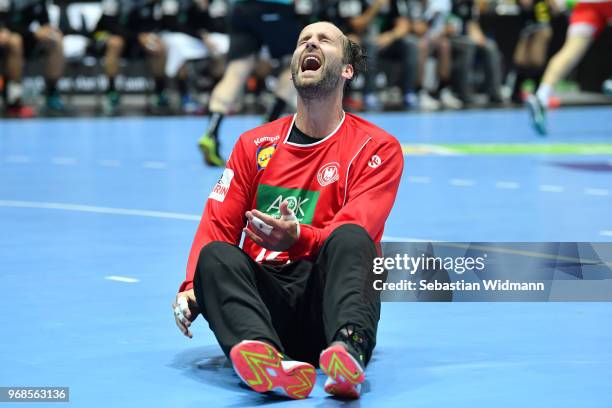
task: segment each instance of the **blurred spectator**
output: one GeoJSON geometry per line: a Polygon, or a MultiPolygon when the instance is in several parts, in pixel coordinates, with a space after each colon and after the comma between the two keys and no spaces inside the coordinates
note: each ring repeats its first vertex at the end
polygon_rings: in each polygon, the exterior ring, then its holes
{"type": "Polygon", "coordinates": [[[119,104],[119,95],[116,88],[115,80],[119,70],[119,60],[122,55],[132,58],[147,57],[155,83],[155,99],[153,107],[157,109],[166,109],[169,104],[168,97],[166,93],[165,69],[166,59],[166,49],[158,34],[161,24],[160,0],[103,0],[103,14],[99,22],[94,35],[98,47],[104,50],[105,56],[105,67],[109,80],[109,85],[105,109],[106,114],[115,114],[119,104]]]}
{"type": "Polygon", "coordinates": [[[1,72],[5,78],[3,90],[4,94],[5,108],[6,115],[10,117],[27,118],[35,116],[34,109],[22,103],[22,88],[21,81],[22,77],[24,60],[23,55],[23,40],[21,35],[8,29],[7,26],[9,20],[11,3],[8,1],[0,1],[0,63],[2,67],[1,72]]]}
{"type": "Polygon", "coordinates": [[[534,81],[536,88],[539,83],[547,60],[548,47],[553,35],[551,24],[551,13],[554,9],[554,0],[519,0],[521,15],[523,21],[523,25],[518,42],[515,49],[513,60],[516,71],[516,78],[513,89],[511,99],[515,103],[523,103],[522,87],[525,80],[530,79],[534,81]]]}
{"type": "Polygon", "coordinates": [[[376,77],[381,67],[381,60],[393,60],[400,64],[402,75],[400,84],[404,107],[412,107],[416,104],[415,85],[417,74],[417,68],[418,50],[416,40],[409,38],[410,24],[408,16],[408,0],[374,0],[370,2],[363,0],[340,0],[336,2],[328,2],[325,9],[328,19],[338,25],[352,39],[361,44],[366,48],[370,63],[366,76],[364,91],[364,105],[367,110],[377,110],[382,107],[376,94],[376,77]]]}
{"type": "Polygon", "coordinates": [[[186,63],[191,60],[200,59],[210,57],[212,65],[211,73],[218,78],[222,76],[224,65],[224,59],[229,47],[229,37],[225,34],[218,33],[225,28],[216,26],[215,20],[211,17],[209,7],[209,0],[162,0],[163,18],[163,31],[160,36],[168,52],[168,56],[165,71],[168,78],[175,78],[181,99],[181,106],[184,113],[191,114],[201,113],[203,109],[190,94],[187,83],[187,68],[186,63]]]}
{"type": "Polygon", "coordinates": [[[452,16],[448,24],[448,29],[451,36],[452,45],[455,52],[453,60],[456,67],[454,71],[457,78],[454,82],[459,98],[465,103],[471,103],[471,75],[477,59],[482,61],[484,70],[484,88],[490,103],[501,103],[501,55],[496,43],[484,35],[479,23],[479,12],[474,0],[452,0],[452,16]]]}
{"type": "MultiPolygon", "coordinates": [[[[362,37],[351,24],[351,20],[361,15],[363,11],[363,3],[359,0],[319,0],[315,8],[311,3],[306,0],[301,0],[295,4],[298,8],[305,3],[310,5],[304,9],[311,10],[312,15],[310,20],[305,21],[306,24],[318,21],[329,21],[335,25],[351,40],[361,45],[363,44],[362,37]]],[[[345,89],[343,103],[345,109],[351,111],[359,111],[363,109],[363,102],[355,96],[356,91],[350,85],[345,89]]],[[[372,70],[371,61],[371,57],[368,55],[369,64],[368,71],[372,70]]],[[[371,52],[366,49],[366,53],[371,52]]],[[[367,71],[365,75],[370,74],[367,71]]]]}
{"type": "Polygon", "coordinates": [[[268,114],[266,120],[274,120],[282,114],[286,104],[293,104],[296,97],[296,92],[291,79],[289,64],[300,30],[300,23],[296,15],[292,0],[276,0],[272,1],[234,1],[229,20],[230,44],[228,55],[229,62],[222,80],[214,87],[209,105],[211,115],[206,132],[200,139],[198,143],[207,164],[222,167],[225,163],[219,152],[218,130],[223,117],[230,112],[244,87],[249,75],[255,66],[257,55],[265,44],[270,54],[273,58],[286,60],[284,64],[285,68],[279,76],[275,92],[276,99],[272,108],[268,114]]]}
{"type": "Polygon", "coordinates": [[[412,0],[410,4],[410,14],[412,23],[411,32],[419,38],[419,83],[423,86],[426,64],[429,55],[435,55],[437,62],[436,68],[437,78],[437,87],[430,93],[424,88],[419,93],[419,105],[422,110],[434,110],[439,109],[441,105],[451,109],[458,109],[463,106],[462,102],[454,96],[450,88],[451,83],[452,51],[449,37],[446,31],[446,24],[451,8],[450,0],[412,0]]]}
{"type": "Polygon", "coordinates": [[[6,54],[7,74],[10,80],[7,89],[8,114],[21,117],[33,116],[33,111],[21,104],[21,88],[20,84],[24,60],[33,56],[38,52],[42,52],[45,58],[44,76],[46,81],[45,96],[45,106],[47,114],[61,114],[67,111],[57,89],[57,81],[61,77],[64,66],[64,59],[62,43],[63,35],[61,31],[51,26],[45,0],[27,0],[11,1],[1,0],[0,13],[2,21],[0,27],[0,46],[6,54]]]}

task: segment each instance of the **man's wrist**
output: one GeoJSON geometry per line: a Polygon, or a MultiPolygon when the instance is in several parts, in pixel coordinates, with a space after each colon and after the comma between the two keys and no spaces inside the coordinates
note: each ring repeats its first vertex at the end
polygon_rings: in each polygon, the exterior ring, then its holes
{"type": "Polygon", "coordinates": [[[312,250],[313,241],[314,237],[314,232],[311,226],[306,225],[302,225],[299,231],[298,239],[288,250],[289,256],[293,259],[298,259],[306,257],[312,250]]]}

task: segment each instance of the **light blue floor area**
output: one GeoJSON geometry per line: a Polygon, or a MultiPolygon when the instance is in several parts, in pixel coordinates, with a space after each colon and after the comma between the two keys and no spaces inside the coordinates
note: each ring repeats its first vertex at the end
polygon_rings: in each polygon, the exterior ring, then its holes
{"type": "MultiPolygon", "coordinates": [[[[72,406],[240,407],[265,404],[270,400],[239,386],[205,323],[196,324],[192,341],[182,337],[174,325],[170,305],[182,277],[193,233],[206,198],[221,170],[203,168],[195,144],[207,121],[197,118],[128,118],[13,121],[0,121],[0,326],[0,386],[70,386],[72,406]],[[112,275],[137,279],[134,284],[104,279],[112,275]]],[[[377,346],[362,399],[350,406],[465,407],[612,407],[612,305],[608,303],[385,303],[377,346]]],[[[386,228],[387,237],[466,241],[612,241],[612,155],[425,156],[406,156],[405,171],[398,198],[386,228]],[[591,165],[594,169],[573,169],[558,163],[591,165]]],[[[536,138],[527,126],[524,111],[479,111],[431,114],[383,114],[366,116],[406,143],[612,143],[612,108],[563,109],[550,114],[552,134],[545,139],[536,138]]],[[[240,132],[259,124],[259,117],[229,118],[222,124],[225,155],[240,132]]],[[[272,401],[277,405],[325,407],[347,405],[325,397],[320,384],[307,401],[272,401]]]]}

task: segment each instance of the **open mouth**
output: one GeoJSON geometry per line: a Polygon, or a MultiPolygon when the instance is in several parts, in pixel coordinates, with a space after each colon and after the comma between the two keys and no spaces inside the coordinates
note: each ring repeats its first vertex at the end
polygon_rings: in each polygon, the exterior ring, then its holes
{"type": "Polygon", "coordinates": [[[322,66],[321,61],[318,57],[313,55],[309,55],[304,58],[302,62],[301,67],[302,72],[311,71],[316,71],[322,66]]]}

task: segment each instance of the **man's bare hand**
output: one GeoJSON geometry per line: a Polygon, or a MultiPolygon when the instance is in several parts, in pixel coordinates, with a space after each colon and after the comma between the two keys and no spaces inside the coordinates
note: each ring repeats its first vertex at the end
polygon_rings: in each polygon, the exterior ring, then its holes
{"type": "Polygon", "coordinates": [[[248,237],[261,247],[275,251],[284,251],[290,248],[299,238],[299,223],[293,212],[288,207],[288,202],[284,201],[280,206],[281,219],[272,217],[257,210],[247,211],[245,214],[250,224],[244,230],[248,237]]]}
{"type": "Polygon", "coordinates": [[[172,305],[176,325],[186,337],[192,338],[193,335],[189,328],[192,322],[196,319],[200,312],[195,297],[193,289],[187,291],[178,293],[175,301],[172,305]]]}

